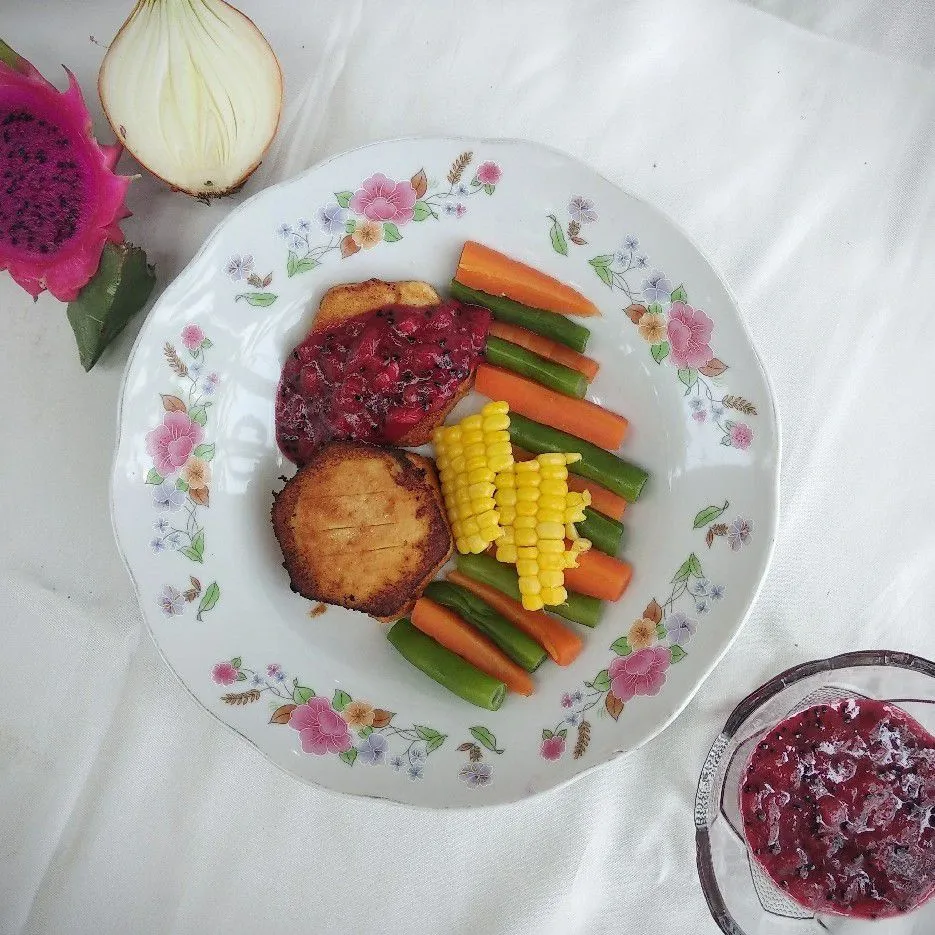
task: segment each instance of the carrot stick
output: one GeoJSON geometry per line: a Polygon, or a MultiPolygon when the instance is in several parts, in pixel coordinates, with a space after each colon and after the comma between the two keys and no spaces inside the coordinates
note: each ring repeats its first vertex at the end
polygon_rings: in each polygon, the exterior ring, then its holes
{"type": "Polygon", "coordinates": [[[570,490],[578,492],[588,491],[591,495],[591,506],[596,510],[618,521],[622,518],[626,507],[627,501],[608,490],[593,482],[574,474],[569,474],[567,481],[570,490]]]}
{"type": "Polygon", "coordinates": [[[517,345],[559,364],[570,368],[584,375],[589,383],[596,377],[600,365],[594,360],[560,343],[516,325],[494,319],[489,326],[488,333],[517,345]]]}
{"type": "Polygon", "coordinates": [[[453,570],[446,575],[448,580],[470,591],[489,605],[518,628],[537,641],[559,665],[567,666],[579,655],[583,647],[581,638],[554,618],[541,611],[528,611],[518,602],[491,586],[475,580],[460,572],[453,570]]]}
{"type": "Polygon", "coordinates": [[[419,630],[487,674],[505,683],[510,690],[528,696],[534,692],[533,682],[524,670],[510,659],[488,638],[475,629],[453,612],[424,597],[418,600],[411,615],[411,622],[419,630]]]}
{"type": "Polygon", "coordinates": [[[601,315],[598,307],[576,290],[545,274],[527,265],[474,241],[467,241],[462,249],[455,277],[457,281],[468,287],[494,295],[506,296],[515,301],[534,308],[568,315],[587,316],[601,315]]]}
{"type": "Polygon", "coordinates": [[[482,362],[477,369],[475,379],[475,390],[493,400],[507,401],[511,410],[530,419],[571,434],[611,451],[620,447],[629,422],[623,417],[586,400],[570,398],[503,369],[482,362]]]}
{"type": "Polygon", "coordinates": [[[578,557],[578,567],[564,569],[564,585],[570,590],[593,597],[614,601],[618,600],[624,593],[632,576],[632,568],[628,563],[607,555],[592,548],[586,552],[580,553],[578,557]]]}

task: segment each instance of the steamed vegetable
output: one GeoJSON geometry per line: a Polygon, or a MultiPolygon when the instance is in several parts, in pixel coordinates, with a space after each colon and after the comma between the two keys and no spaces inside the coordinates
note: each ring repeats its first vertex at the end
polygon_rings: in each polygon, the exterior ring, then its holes
{"type": "Polygon", "coordinates": [[[593,549],[578,556],[578,567],[566,569],[566,581],[569,587],[573,588],[580,593],[595,598],[612,601],[618,600],[626,590],[632,576],[632,569],[629,564],[593,549]]]}
{"type": "MultiPolygon", "coordinates": [[[[485,584],[491,585],[517,601],[521,600],[516,570],[512,566],[499,562],[491,555],[458,555],[456,560],[458,571],[485,584]]],[[[569,593],[565,603],[548,609],[564,618],[591,627],[596,626],[602,618],[603,608],[599,600],[576,593],[569,593]]]]}
{"type": "Polygon", "coordinates": [[[491,639],[503,652],[527,671],[531,672],[538,668],[548,655],[539,644],[522,630],[518,629],[503,616],[474,593],[450,582],[432,581],[425,590],[424,596],[453,611],[466,621],[491,639]]]}
{"type": "Polygon", "coordinates": [[[628,426],[627,419],[586,400],[566,398],[529,380],[504,370],[483,363],[476,369],[475,390],[489,398],[507,401],[512,412],[537,420],[562,431],[574,431],[577,437],[609,450],[615,450],[621,445],[628,426]]]}
{"type": "Polygon", "coordinates": [[[404,618],[397,621],[387,632],[387,639],[406,660],[453,693],[476,706],[494,711],[500,708],[506,696],[506,687],[503,682],[484,673],[415,628],[409,620],[404,618]]]}
{"type": "Polygon", "coordinates": [[[591,542],[594,548],[611,556],[615,556],[619,550],[624,532],[623,524],[615,521],[590,507],[585,507],[584,512],[585,519],[576,523],[576,529],[579,535],[591,542]]]}
{"type": "Polygon", "coordinates": [[[100,69],[98,87],[103,108],[118,138],[143,166],[174,188],[202,198],[224,195],[240,187],[261,162],[277,131],[283,99],[281,68],[269,44],[250,19],[223,0],[139,0],[110,45],[100,69]]]}
{"type": "Polygon", "coordinates": [[[455,277],[457,281],[473,289],[480,290],[489,294],[507,296],[515,301],[535,308],[566,315],[592,316],[601,315],[597,306],[576,290],[538,270],[474,241],[467,241],[463,247],[455,277]]]}
{"type": "Polygon", "coordinates": [[[557,620],[542,611],[528,611],[518,602],[494,587],[476,580],[458,571],[450,571],[446,577],[450,581],[473,593],[540,644],[558,665],[567,666],[577,658],[584,646],[580,637],[557,620]]]}
{"type": "Polygon", "coordinates": [[[531,351],[496,337],[488,335],[486,346],[486,360],[491,364],[512,371],[566,396],[581,399],[585,394],[588,386],[587,379],[579,372],[549,360],[531,351]]]}
{"type": "Polygon", "coordinates": [[[478,305],[489,309],[497,320],[517,325],[566,345],[578,352],[584,352],[591,332],[585,327],[561,315],[528,307],[502,296],[495,296],[469,288],[453,279],[450,284],[450,291],[453,297],[466,304],[478,305]]]}
{"type": "Polygon", "coordinates": [[[575,370],[584,375],[588,383],[594,380],[599,370],[599,364],[594,360],[579,353],[560,343],[521,327],[503,321],[493,320],[488,329],[488,334],[524,348],[529,351],[565,367],[575,370]]]}
{"type": "Polygon", "coordinates": [[[533,453],[552,452],[579,452],[582,456],[581,460],[569,466],[571,471],[594,481],[630,502],[638,498],[649,475],[646,471],[580,438],[541,424],[513,412],[510,419],[509,433],[514,444],[533,453]]]}
{"type": "Polygon", "coordinates": [[[429,599],[422,597],[416,603],[411,618],[413,626],[488,675],[503,682],[511,691],[528,696],[534,692],[534,685],[527,672],[505,655],[490,639],[479,632],[453,612],[429,599]]]}

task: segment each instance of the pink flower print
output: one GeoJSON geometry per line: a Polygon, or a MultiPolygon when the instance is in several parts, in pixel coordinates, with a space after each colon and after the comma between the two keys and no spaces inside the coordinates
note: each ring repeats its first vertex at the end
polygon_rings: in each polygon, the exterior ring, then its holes
{"type": "Polygon", "coordinates": [[[455,213],[456,217],[460,218],[466,213],[467,209],[465,205],[461,203],[457,203],[455,207],[455,213]]]}
{"type": "Polygon", "coordinates": [[[229,685],[236,681],[238,677],[238,670],[228,661],[217,663],[213,668],[212,673],[212,677],[215,683],[223,685],[229,685]]]}
{"type": "Polygon", "coordinates": [[[273,663],[266,666],[268,676],[272,678],[276,676],[281,670],[280,665],[273,663]]]}
{"type": "Polygon", "coordinates": [[[356,191],[349,203],[350,210],[375,222],[392,222],[398,225],[407,223],[412,220],[416,194],[409,181],[395,182],[379,172],[363,182],[361,188],[356,191]]]}
{"type": "Polygon", "coordinates": [[[156,470],[164,477],[175,473],[186,464],[195,447],[201,443],[204,429],[190,418],[187,413],[180,411],[165,412],[162,424],[147,434],[146,439],[147,452],[153,457],[156,470]]]}
{"type": "Polygon", "coordinates": [[[665,682],[666,677],[665,673],[670,664],[670,654],[666,648],[657,646],[640,650],[625,657],[619,657],[613,660],[608,668],[608,674],[611,680],[611,692],[621,701],[626,702],[638,695],[656,695],[665,682]]]}
{"type": "Polygon", "coordinates": [[[674,365],[681,369],[702,367],[714,356],[709,344],[714,322],[702,311],[697,310],[682,302],[677,301],[672,303],[669,314],[667,330],[671,349],[670,359],[674,365]]]}
{"type": "Polygon", "coordinates": [[[334,711],[327,700],[316,696],[294,709],[290,717],[290,725],[299,732],[301,745],[304,752],[319,755],[344,752],[353,746],[347,723],[338,712],[334,711]]]}
{"type": "Polygon", "coordinates": [[[195,350],[200,347],[205,338],[203,330],[197,324],[189,324],[183,328],[181,335],[182,344],[189,350],[195,350]]]}
{"type": "Polygon", "coordinates": [[[479,166],[476,172],[475,177],[479,183],[486,185],[497,185],[502,176],[502,171],[496,163],[490,161],[486,161],[479,166]]]}
{"type": "Polygon", "coordinates": [[[744,423],[734,423],[730,429],[730,437],[731,445],[742,450],[748,448],[753,439],[753,431],[750,426],[744,423]]]}
{"type": "Polygon", "coordinates": [[[564,737],[557,734],[542,740],[540,751],[541,756],[548,760],[556,760],[560,758],[565,750],[566,742],[564,737]]]}
{"type": "Polygon", "coordinates": [[[696,422],[703,423],[706,421],[707,415],[704,410],[698,410],[692,413],[692,417],[696,422]]]}
{"type": "Polygon", "coordinates": [[[573,706],[573,699],[571,695],[567,692],[562,694],[561,703],[562,707],[569,708],[573,706]]]}

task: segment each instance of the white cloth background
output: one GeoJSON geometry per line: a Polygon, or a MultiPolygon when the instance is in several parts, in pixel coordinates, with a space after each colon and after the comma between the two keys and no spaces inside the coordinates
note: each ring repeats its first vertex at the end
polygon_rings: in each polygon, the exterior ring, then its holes
{"type": "MultiPolygon", "coordinates": [[[[761,0],[750,4],[713,0],[404,2],[241,0],[282,57],[288,105],[276,147],[243,196],[331,154],[375,139],[422,134],[527,137],[565,149],[672,215],[705,250],[737,294],[776,389],[784,429],[783,516],[774,565],[744,633],[683,716],[649,747],[559,792],[498,810],[445,815],[335,797],[292,781],[200,710],[156,656],[112,540],[107,494],[119,379],[139,323],[132,325],[90,376],[80,370],[63,308],[46,297],[35,304],[0,274],[0,469],[0,933],[183,935],[240,931],[524,935],[714,933],[695,876],[691,804],[698,771],[713,737],[740,696],[788,665],[848,648],[889,647],[935,656],[935,526],[933,360],[935,313],[935,5],[929,0],[761,0]]],[[[128,0],[0,2],[3,36],[57,82],[61,61],[75,69],[103,130],[94,86],[102,49],[132,5],[128,0]]],[[[144,179],[131,188],[128,232],[157,262],[160,287],[173,278],[238,198],[205,207],[144,179]]]]}

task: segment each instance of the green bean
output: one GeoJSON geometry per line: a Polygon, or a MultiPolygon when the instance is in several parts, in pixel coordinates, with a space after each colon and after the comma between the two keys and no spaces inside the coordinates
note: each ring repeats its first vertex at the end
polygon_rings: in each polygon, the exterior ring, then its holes
{"type": "Polygon", "coordinates": [[[408,619],[402,617],[387,631],[387,639],[406,660],[453,693],[474,705],[494,711],[500,708],[506,696],[506,687],[504,683],[479,670],[414,627],[408,619]]]}
{"type": "Polygon", "coordinates": [[[622,459],[599,447],[579,438],[533,421],[511,411],[509,430],[513,444],[535,454],[547,452],[576,452],[582,455],[581,460],[569,465],[569,471],[592,480],[631,502],[638,498],[649,475],[645,470],[622,459]]]}
{"type": "Polygon", "coordinates": [[[585,520],[575,524],[576,529],[580,536],[591,541],[594,548],[612,556],[616,556],[620,547],[624,531],[624,525],[587,506],[584,511],[585,520]]]}
{"type": "MultiPolygon", "coordinates": [[[[458,571],[478,581],[496,588],[516,600],[521,601],[517,575],[513,566],[499,562],[491,556],[480,554],[458,555],[456,559],[458,571]]],[[[600,622],[603,611],[601,600],[569,591],[567,601],[561,605],[549,606],[545,609],[559,616],[592,628],[600,622]]]]}
{"type": "Polygon", "coordinates": [[[510,370],[541,384],[564,395],[576,398],[583,398],[587,390],[588,384],[586,377],[580,372],[559,364],[517,345],[488,334],[486,345],[486,358],[489,363],[510,370]]]}
{"type": "Polygon", "coordinates": [[[561,314],[529,307],[505,297],[492,295],[465,286],[453,279],[449,287],[452,295],[457,299],[467,304],[483,306],[489,309],[496,319],[520,326],[566,345],[582,353],[586,348],[590,335],[590,330],[561,314]]]}
{"type": "Polygon", "coordinates": [[[424,596],[452,610],[491,639],[505,654],[527,671],[531,672],[538,668],[547,656],[545,650],[533,639],[515,626],[481,599],[464,588],[449,582],[434,581],[425,589],[424,596]]]}

